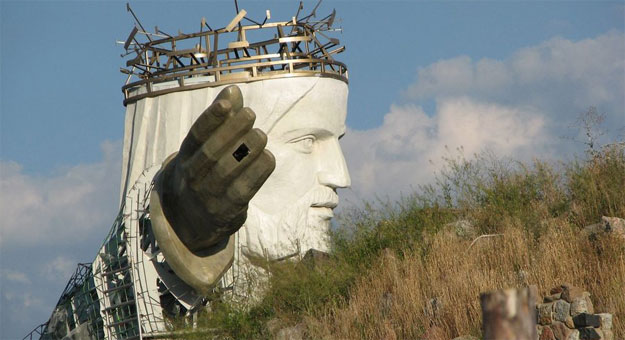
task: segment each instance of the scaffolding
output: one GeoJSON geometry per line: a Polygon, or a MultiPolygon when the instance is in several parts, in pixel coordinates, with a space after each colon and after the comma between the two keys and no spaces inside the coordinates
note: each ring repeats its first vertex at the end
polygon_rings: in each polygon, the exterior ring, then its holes
{"type": "MultiPolygon", "coordinates": [[[[39,335],[40,339],[49,340],[69,337],[98,340],[128,340],[148,338],[167,332],[166,321],[163,316],[162,300],[168,298],[170,294],[164,282],[159,277],[156,266],[163,266],[164,261],[151,231],[148,209],[151,180],[157,171],[156,167],[146,170],[125,198],[121,209],[96,257],[92,263],[80,263],[62,293],[49,320],[32,331],[23,339],[35,339],[39,335]]],[[[178,301],[172,303],[182,306],[178,301]]]]}

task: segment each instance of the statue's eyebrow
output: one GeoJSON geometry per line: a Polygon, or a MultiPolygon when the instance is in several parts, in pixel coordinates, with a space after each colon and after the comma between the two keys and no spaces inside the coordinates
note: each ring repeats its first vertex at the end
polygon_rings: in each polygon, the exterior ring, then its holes
{"type": "Polygon", "coordinates": [[[302,128],[297,128],[287,131],[282,135],[286,137],[290,137],[293,135],[307,135],[307,134],[323,136],[332,135],[332,132],[328,130],[323,128],[311,127],[306,127],[302,128]]]}

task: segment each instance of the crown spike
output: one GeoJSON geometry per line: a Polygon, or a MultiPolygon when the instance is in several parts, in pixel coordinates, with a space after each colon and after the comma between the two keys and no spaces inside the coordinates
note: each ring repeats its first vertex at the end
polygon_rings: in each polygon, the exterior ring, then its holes
{"type": "Polygon", "coordinates": [[[184,33],[180,30],[176,36],[168,35],[155,27],[155,33],[148,33],[139,22],[132,10],[126,5],[137,23],[124,43],[125,56],[135,53],[120,71],[128,76],[126,83],[122,88],[124,95],[124,105],[148,97],[154,97],[174,92],[190,90],[205,87],[214,87],[228,84],[291,77],[331,77],[348,83],[348,74],[346,65],[336,60],[335,55],[344,51],[344,46],[339,46],[339,40],[328,35],[336,16],[336,11],[318,21],[311,21],[310,17],[315,17],[321,0],[306,17],[298,18],[304,6],[300,3],[296,15],[289,21],[268,22],[272,15],[268,9],[262,24],[246,17],[247,13],[244,9],[239,9],[235,0],[236,15],[224,28],[212,29],[202,17],[200,31],[193,33],[184,33]],[[254,39],[263,35],[267,36],[256,41],[248,41],[247,33],[254,31],[254,39]],[[252,24],[246,25],[241,24],[244,19],[252,24]],[[140,42],[142,36],[148,41],[140,42]],[[204,25],[210,30],[205,32],[204,25]]]}

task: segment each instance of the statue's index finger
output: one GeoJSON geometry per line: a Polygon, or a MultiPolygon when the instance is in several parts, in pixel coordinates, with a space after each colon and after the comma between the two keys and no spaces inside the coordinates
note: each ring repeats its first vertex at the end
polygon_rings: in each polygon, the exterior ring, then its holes
{"type": "Polygon", "coordinates": [[[183,156],[192,154],[202,145],[215,129],[223,123],[231,112],[237,112],[242,108],[243,102],[242,94],[240,90],[237,86],[232,85],[227,87],[220,92],[213,102],[198,118],[194,123],[184,140],[180,148],[180,154],[183,156]]]}
{"type": "Polygon", "coordinates": [[[214,101],[223,100],[227,100],[231,105],[233,111],[236,112],[240,110],[243,106],[243,98],[242,93],[239,87],[235,85],[231,85],[220,91],[220,92],[214,101]]]}

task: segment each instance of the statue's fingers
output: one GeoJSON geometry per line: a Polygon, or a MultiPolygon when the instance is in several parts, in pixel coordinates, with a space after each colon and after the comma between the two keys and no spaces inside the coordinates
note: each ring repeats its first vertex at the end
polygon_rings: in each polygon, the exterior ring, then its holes
{"type": "Polygon", "coordinates": [[[267,150],[263,150],[261,154],[232,181],[225,194],[226,198],[235,205],[247,205],[248,203],[260,188],[271,174],[275,168],[275,158],[271,152],[267,150]]]}
{"type": "Polygon", "coordinates": [[[220,92],[216,98],[216,100],[226,100],[230,103],[232,107],[232,111],[236,112],[243,108],[243,98],[242,93],[239,87],[235,85],[230,85],[220,91],[220,92]]]}
{"type": "Polygon", "coordinates": [[[222,156],[227,151],[243,137],[253,126],[255,119],[255,114],[250,108],[243,108],[231,116],[228,117],[223,124],[213,131],[209,137],[195,153],[188,159],[183,161],[182,168],[189,180],[189,185],[194,186],[199,185],[204,177],[208,175],[212,168],[222,156]]]}
{"type": "Polygon", "coordinates": [[[261,155],[267,143],[267,135],[259,129],[252,129],[228,150],[222,155],[211,171],[210,176],[206,176],[200,185],[208,190],[213,194],[219,194],[224,192],[235,178],[257,158],[261,155]]]}
{"type": "Polygon", "coordinates": [[[216,99],[197,119],[192,126],[182,143],[180,148],[179,155],[184,159],[190,156],[203,144],[213,131],[225,121],[232,109],[232,104],[228,100],[222,99],[216,99]]]}
{"type": "Polygon", "coordinates": [[[243,98],[239,87],[234,84],[223,89],[218,95],[213,102],[198,118],[194,123],[184,140],[180,148],[179,155],[184,158],[193,154],[206,140],[210,136],[211,132],[222,124],[230,112],[237,112],[242,109],[243,103],[243,98]]]}

